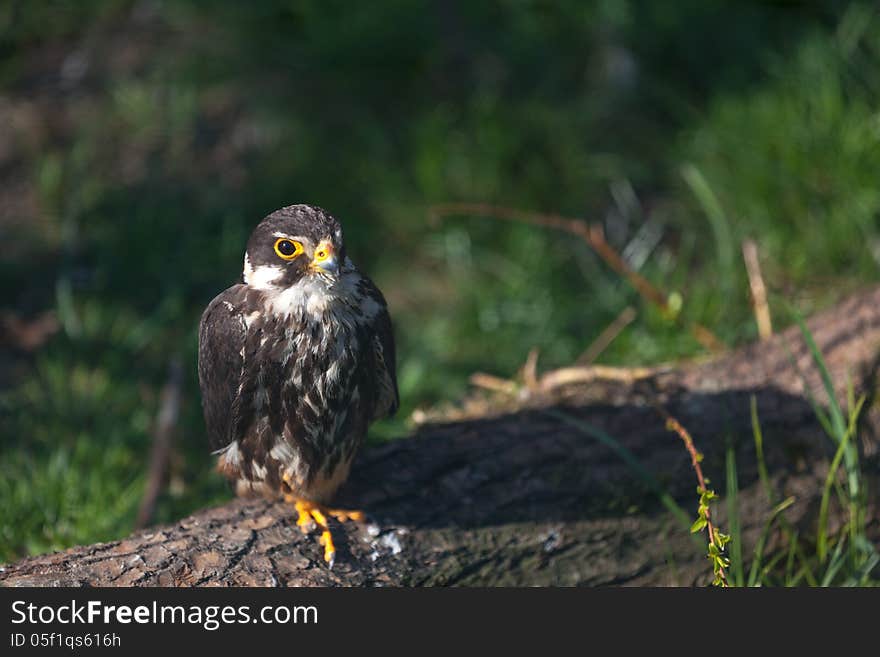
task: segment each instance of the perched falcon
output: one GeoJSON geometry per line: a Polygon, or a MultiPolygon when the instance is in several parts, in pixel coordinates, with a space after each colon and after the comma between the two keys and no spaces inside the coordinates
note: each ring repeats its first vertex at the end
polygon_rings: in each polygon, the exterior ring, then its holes
{"type": "Polygon", "coordinates": [[[325,558],[332,567],[335,550],[325,514],[342,519],[362,519],[360,512],[332,510],[324,507],[348,476],[353,458],[372,421],[394,414],[399,404],[392,325],[382,293],[347,257],[339,221],[319,207],[293,204],[270,214],[253,231],[246,246],[242,284],[235,284],[210,301],[200,321],[198,367],[204,415],[212,448],[219,454],[218,469],[234,482],[238,493],[282,497],[295,504],[303,531],[316,524],[321,529],[325,558]]]}

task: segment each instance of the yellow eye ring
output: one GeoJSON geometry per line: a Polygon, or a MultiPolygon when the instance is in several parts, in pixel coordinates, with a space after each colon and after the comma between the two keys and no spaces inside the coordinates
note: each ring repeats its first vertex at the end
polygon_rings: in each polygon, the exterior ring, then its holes
{"type": "Polygon", "coordinates": [[[282,238],[277,239],[274,245],[274,250],[277,256],[284,260],[292,260],[304,252],[303,245],[297,241],[282,237],[282,238]]]}

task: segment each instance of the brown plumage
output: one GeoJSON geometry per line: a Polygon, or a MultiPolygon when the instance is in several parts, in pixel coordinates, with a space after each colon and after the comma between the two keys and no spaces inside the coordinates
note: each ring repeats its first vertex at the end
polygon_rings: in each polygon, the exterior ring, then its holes
{"type": "Polygon", "coordinates": [[[212,449],[219,455],[218,468],[234,482],[239,493],[286,494],[297,500],[326,504],[348,476],[350,464],[372,421],[394,413],[398,405],[393,332],[385,301],[379,289],[347,258],[340,224],[331,215],[317,207],[296,204],[271,213],[254,230],[247,245],[242,283],[227,289],[210,302],[201,319],[199,335],[199,376],[205,418],[212,449]]]}

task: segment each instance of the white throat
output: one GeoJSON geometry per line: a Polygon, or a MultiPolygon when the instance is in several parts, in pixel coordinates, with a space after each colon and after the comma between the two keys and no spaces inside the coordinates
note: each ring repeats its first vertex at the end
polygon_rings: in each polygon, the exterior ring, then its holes
{"type": "Polygon", "coordinates": [[[266,298],[267,309],[276,315],[300,317],[307,316],[316,319],[321,318],[328,310],[332,310],[340,300],[340,296],[335,288],[340,284],[334,285],[322,278],[317,276],[306,275],[293,285],[285,288],[275,288],[267,293],[266,298]]]}
{"type": "Polygon", "coordinates": [[[284,273],[281,267],[272,265],[262,265],[252,268],[246,257],[243,275],[244,281],[251,288],[262,291],[265,295],[266,311],[276,315],[319,319],[329,310],[345,305],[347,298],[356,288],[351,283],[350,279],[354,278],[351,272],[344,272],[337,281],[331,281],[322,276],[306,274],[293,285],[283,287],[277,283],[284,273]]]}
{"type": "Polygon", "coordinates": [[[346,258],[338,280],[332,281],[322,276],[307,274],[291,286],[283,287],[277,283],[284,274],[282,266],[270,265],[252,266],[247,255],[244,257],[243,280],[251,288],[262,291],[265,295],[266,311],[279,316],[319,319],[329,311],[343,320],[354,320],[354,308],[359,306],[363,319],[372,319],[379,310],[378,305],[371,299],[363,299],[357,285],[360,278],[350,259],[346,258]]]}

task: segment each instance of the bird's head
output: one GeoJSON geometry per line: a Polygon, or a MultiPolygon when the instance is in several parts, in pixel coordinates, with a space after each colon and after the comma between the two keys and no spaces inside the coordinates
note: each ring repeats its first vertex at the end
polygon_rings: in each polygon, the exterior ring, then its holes
{"type": "Polygon", "coordinates": [[[301,283],[323,283],[329,286],[336,282],[347,263],[341,226],[335,218],[321,208],[307,205],[292,205],[271,213],[254,229],[248,241],[245,255],[243,275],[245,283],[254,288],[268,291],[286,289],[301,283]]]}

